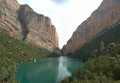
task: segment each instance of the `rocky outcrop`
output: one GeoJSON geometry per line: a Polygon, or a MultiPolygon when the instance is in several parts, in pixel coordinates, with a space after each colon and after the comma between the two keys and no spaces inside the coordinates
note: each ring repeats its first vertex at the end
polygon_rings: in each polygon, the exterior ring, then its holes
{"type": "Polygon", "coordinates": [[[74,51],[81,47],[87,42],[91,40],[96,36],[101,34],[101,32],[108,30],[112,25],[119,21],[120,21],[120,0],[103,0],[103,1],[97,10],[94,11],[88,19],[84,21],[81,25],[78,26],[76,30],[73,34],[72,36],[62,50],[62,53],[65,55],[73,53],[74,51]]]}
{"type": "Polygon", "coordinates": [[[25,4],[26,5],[21,5],[15,0],[0,0],[0,31],[3,31],[14,37],[18,39],[23,40],[27,43],[36,45],[47,49],[51,51],[56,51],[57,48],[57,52],[59,47],[58,42],[59,42],[58,40],[58,36],[56,30],[56,29],[52,23],[50,18],[45,16],[41,14],[39,14],[35,12],[34,11],[31,7],[25,4]]]}
{"type": "Polygon", "coordinates": [[[14,36],[16,38],[21,39],[22,37],[21,32],[22,32],[21,28],[21,24],[19,20],[18,19],[18,15],[19,11],[18,11],[20,6],[19,3],[18,4],[16,0],[0,0],[0,31],[3,31],[7,33],[12,36],[14,36]]]}
{"type": "Polygon", "coordinates": [[[114,43],[110,43],[106,48],[104,52],[104,54],[107,54],[114,50],[116,48],[116,44],[114,43]]]}

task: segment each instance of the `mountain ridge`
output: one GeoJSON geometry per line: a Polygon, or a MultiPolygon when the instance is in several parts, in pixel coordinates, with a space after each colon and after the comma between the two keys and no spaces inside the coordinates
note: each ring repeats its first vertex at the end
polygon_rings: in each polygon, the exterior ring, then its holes
{"type": "Polygon", "coordinates": [[[97,35],[101,32],[105,30],[106,29],[107,29],[114,24],[120,19],[120,0],[103,0],[103,1],[99,7],[92,13],[90,17],[78,26],[76,30],[73,34],[71,38],[68,40],[67,44],[63,47],[62,51],[63,55],[71,54],[75,52],[73,51],[75,51],[84,45],[84,44],[97,35]]]}
{"type": "Polygon", "coordinates": [[[22,5],[21,5],[16,1],[18,0],[0,0],[0,6],[1,4],[0,13],[0,27],[1,27],[0,29],[1,31],[6,33],[15,38],[20,39],[18,40],[23,40],[27,43],[42,47],[50,51],[55,52],[55,51],[59,53],[60,49],[59,51],[59,44],[58,35],[56,31],[56,29],[52,23],[50,18],[45,16],[41,14],[36,13],[30,6],[26,4],[22,5]]]}

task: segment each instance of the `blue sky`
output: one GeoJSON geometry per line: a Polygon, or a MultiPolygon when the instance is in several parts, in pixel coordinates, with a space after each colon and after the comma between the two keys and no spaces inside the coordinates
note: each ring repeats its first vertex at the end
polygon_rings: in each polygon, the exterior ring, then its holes
{"type": "Polygon", "coordinates": [[[89,17],[94,10],[98,8],[98,7],[101,3],[104,0],[19,0],[17,1],[21,4],[27,4],[33,8],[36,12],[40,14],[44,14],[46,16],[50,17],[52,21],[52,24],[55,25],[56,28],[58,33],[59,39],[59,44],[61,49],[63,45],[69,40],[73,33],[80,24],[89,17]]]}

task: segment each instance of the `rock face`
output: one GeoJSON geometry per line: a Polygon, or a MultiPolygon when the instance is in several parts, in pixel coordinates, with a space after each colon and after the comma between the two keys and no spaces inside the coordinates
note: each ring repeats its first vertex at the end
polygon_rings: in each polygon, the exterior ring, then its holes
{"type": "Polygon", "coordinates": [[[94,11],[88,19],[84,21],[81,25],[78,26],[76,30],[73,34],[71,38],[68,40],[67,45],[64,46],[62,50],[62,53],[65,55],[73,53],[74,51],[81,47],[87,42],[89,41],[97,35],[100,35],[103,31],[108,30],[111,26],[119,21],[120,21],[120,0],[103,0],[103,1],[97,10],[94,11]]]}
{"type": "Polygon", "coordinates": [[[52,23],[50,18],[49,17],[45,17],[45,16],[41,14],[37,14],[32,8],[25,4],[26,5],[21,5],[15,0],[0,0],[0,31],[3,31],[14,37],[18,39],[23,40],[27,43],[33,44],[47,49],[51,51],[56,51],[57,48],[57,52],[59,47],[58,42],[59,42],[58,40],[58,36],[56,30],[56,29],[52,23]]]}
{"type": "Polygon", "coordinates": [[[104,52],[104,54],[108,54],[109,52],[113,51],[116,46],[116,44],[114,43],[110,43],[107,47],[104,52]]]}

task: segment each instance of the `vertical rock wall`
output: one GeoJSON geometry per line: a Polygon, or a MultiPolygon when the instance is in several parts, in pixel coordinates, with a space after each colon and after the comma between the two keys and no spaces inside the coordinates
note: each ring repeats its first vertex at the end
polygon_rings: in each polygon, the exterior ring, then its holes
{"type": "Polygon", "coordinates": [[[25,4],[26,5],[21,5],[15,0],[0,0],[0,31],[4,32],[20,40],[22,40],[26,42],[27,43],[33,44],[47,49],[51,51],[54,51],[59,48],[59,44],[58,37],[56,30],[56,29],[52,23],[50,18],[45,16],[41,14],[36,13],[31,7],[25,4]]]}

